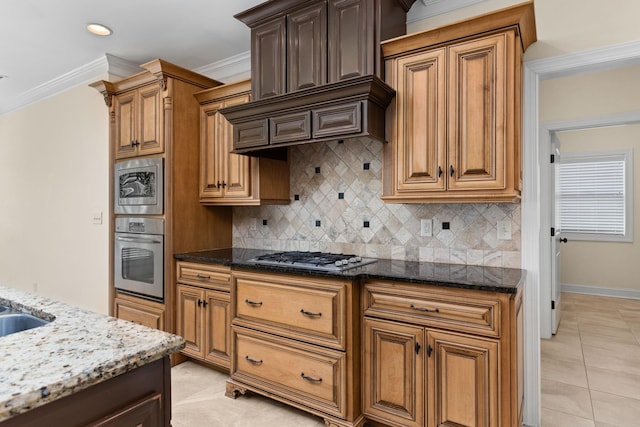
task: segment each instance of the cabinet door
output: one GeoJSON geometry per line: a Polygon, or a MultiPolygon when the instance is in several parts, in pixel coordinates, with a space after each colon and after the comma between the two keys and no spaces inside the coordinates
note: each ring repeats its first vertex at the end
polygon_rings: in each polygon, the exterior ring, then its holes
{"type": "Polygon", "coordinates": [[[403,426],[424,426],[425,385],[424,328],[393,322],[364,318],[364,336],[364,411],[367,415],[384,420],[388,420],[403,426]]]}
{"type": "Polygon", "coordinates": [[[514,67],[513,61],[506,61],[507,44],[513,45],[514,33],[504,33],[454,45],[449,48],[449,165],[449,186],[450,190],[465,189],[505,189],[505,179],[506,117],[505,113],[507,85],[507,66],[514,67]]]}
{"type": "Polygon", "coordinates": [[[224,160],[222,156],[224,149],[219,146],[222,145],[227,146],[225,142],[227,122],[219,111],[224,106],[222,102],[218,102],[201,107],[200,129],[201,133],[200,186],[200,197],[201,201],[220,198],[223,196],[223,188],[220,184],[223,179],[224,167],[224,160]]]}
{"type": "Polygon", "coordinates": [[[164,330],[164,311],[155,307],[147,306],[142,303],[136,303],[118,298],[115,298],[114,314],[117,318],[146,326],[155,329],[164,330]]]}
{"type": "Polygon", "coordinates": [[[135,107],[136,91],[131,91],[114,96],[115,128],[115,144],[116,150],[115,155],[116,159],[134,156],[138,153],[134,144],[136,136],[136,126],[135,107]]]}
{"type": "Polygon", "coordinates": [[[150,86],[139,89],[138,100],[138,126],[137,141],[139,142],[138,149],[140,155],[161,153],[164,151],[163,126],[163,107],[162,90],[159,84],[155,84],[150,86]]]}
{"type": "Polygon", "coordinates": [[[427,341],[433,351],[428,363],[429,386],[427,391],[428,401],[429,426],[482,427],[494,427],[499,425],[498,400],[498,342],[441,332],[427,331],[427,341]]]}
{"type": "MultiPolygon", "coordinates": [[[[247,198],[251,196],[251,166],[253,159],[249,156],[230,153],[233,149],[233,127],[223,116],[221,127],[222,132],[221,141],[219,145],[219,157],[225,159],[223,176],[225,197],[236,198],[247,198]]],[[[235,97],[224,102],[224,107],[228,107],[249,102],[249,94],[235,97]]]]}
{"type": "Polygon", "coordinates": [[[446,166],[446,98],[445,49],[440,49],[397,59],[395,73],[397,93],[396,108],[397,113],[395,126],[397,134],[395,149],[396,163],[395,192],[399,194],[428,191],[444,191],[446,180],[444,173],[446,166]]]}
{"type": "Polygon", "coordinates": [[[209,361],[229,369],[230,361],[230,327],[231,322],[230,301],[230,294],[224,292],[207,290],[204,297],[205,321],[204,332],[205,330],[205,360],[209,361]]]}
{"type": "Polygon", "coordinates": [[[374,25],[367,25],[367,22],[372,22],[373,18],[368,21],[367,14],[373,14],[372,2],[368,0],[328,0],[328,56],[329,82],[334,82],[350,78],[374,73],[374,59],[368,46],[373,43],[374,31],[374,25]]]}
{"type": "Polygon", "coordinates": [[[203,313],[202,309],[203,299],[203,290],[194,287],[178,284],[177,289],[177,307],[176,334],[182,336],[186,342],[186,346],[182,351],[186,354],[202,358],[203,356],[203,337],[202,333],[203,313]]]}
{"type": "Polygon", "coordinates": [[[327,69],[326,61],[327,53],[327,11],[326,2],[322,2],[291,13],[287,18],[287,73],[288,92],[318,86],[326,83],[327,69]]]}
{"type": "Polygon", "coordinates": [[[156,393],[118,411],[88,426],[93,427],[112,427],[125,426],[148,427],[156,427],[162,425],[163,415],[163,400],[161,394],[156,393]]]}
{"type": "Polygon", "coordinates": [[[286,53],[286,16],[275,19],[253,29],[251,34],[252,44],[251,50],[252,54],[252,99],[257,100],[278,95],[285,93],[286,87],[286,73],[285,69],[286,53]]]}

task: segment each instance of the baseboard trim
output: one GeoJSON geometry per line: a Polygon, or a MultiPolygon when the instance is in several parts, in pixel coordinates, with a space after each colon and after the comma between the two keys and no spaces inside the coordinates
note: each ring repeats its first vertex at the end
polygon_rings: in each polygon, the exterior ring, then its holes
{"type": "Polygon", "coordinates": [[[563,283],[561,286],[561,291],[563,292],[584,294],[619,298],[636,299],[640,299],[640,290],[630,289],[611,288],[599,287],[590,285],[568,284],[563,283]]]}

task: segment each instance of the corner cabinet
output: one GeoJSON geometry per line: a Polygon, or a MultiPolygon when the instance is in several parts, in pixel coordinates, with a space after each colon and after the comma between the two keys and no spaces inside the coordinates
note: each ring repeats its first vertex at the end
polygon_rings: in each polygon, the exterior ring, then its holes
{"type": "Polygon", "coordinates": [[[229,369],[230,357],[230,278],[231,274],[229,267],[214,266],[184,262],[177,262],[176,333],[185,339],[186,345],[182,352],[185,355],[225,369],[229,369]]]}
{"type": "Polygon", "coordinates": [[[509,294],[382,281],[369,281],[364,283],[363,305],[364,309],[364,355],[363,380],[364,412],[368,419],[394,426],[407,426],[508,427],[522,424],[523,385],[522,342],[522,288],[515,294],[509,294]]]}
{"type": "Polygon", "coordinates": [[[251,81],[246,81],[225,85],[197,93],[196,96],[200,105],[200,203],[206,205],[246,205],[289,204],[289,165],[288,161],[265,158],[254,158],[244,155],[233,154],[233,130],[231,125],[219,111],[224,108],[246,103],[250,101],[251,81]]]}
{"type": "Polygon", "coordinates": [[[388,108],[387,138],[389,142],[384,148],[383,201],[395,203],[451,202],[513,202],[519,200],[521,191],[521,120],[522,56],[527,47],[536,40],[533,1],[523,4],[433,30],[429,30],[384,42],[382,47],[385,60],[386,82],[396,90],[396,97],[388,108]]]}

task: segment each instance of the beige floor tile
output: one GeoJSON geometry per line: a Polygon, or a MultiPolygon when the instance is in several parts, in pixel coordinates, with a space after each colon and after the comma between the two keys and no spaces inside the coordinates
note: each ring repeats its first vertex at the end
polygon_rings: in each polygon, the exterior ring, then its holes
{"type": "Polygon", "coordinates": [[[620,372],[589,366],[587,369],[589,388],[595,390],[612,394],[636,399],[640,399],[640,375],[634,375],[627,372],[620,372]]]}
{"type": "Polygon", "coordinates": [[[610,343],[624,344],[629,345],[637,345],[637,341],[636,338],[631,330],[616,329],[614,328],[599,327],[597,328],[593,328],[581,333],[581,339],[582,345],[588,345],[598,347],[608,347],[610,343]]]}
{"type": "Polygon", "coordinates": [[[591,393],[595,420],[617,426],[638,426],[640,422],[640,400],[623,397],[597,391],[593,390],[591,393]]]}
{"type": "Polygon", "coordinates": [[[542,358],[541,363],[541,378],[551,380],[586,388],[588,387],[587,377],[584,365],[573,361],[560,360],[556,359],[542,358]]]}
{"type": "Polygon", "coordinates": [[[614,425],[606,423],[599,422],[595,422],[595,427],[621,427],[617,425],[614,425]]]}
{"type": "Polygon", "coordinates": [[[544,408],[541,409],[541,427],[595,427],[593,420],[573,416],[565,413],[544,408]]]}
{"type": "Polygon", "coordinates": [[[541,399],[541,407],[557,411],[587,419],[592,419],[593,416],[589,391],[587,388],[570,385],[555,381],[543,379],[541,383],[542,394],[541,399]]]}
{"type": "Polygon", "coordinates": [[[627,321],[637,322],[640,323],[640,307],[636,309],[623,309],[619,310],[620,313],[623,318],[627,321]]]}
{"type": "Polygon", "coordinates": [[[602,326],[612,328],[629,329],[628,323],[616,311],[616,313],[597,315],[599,314],[584,314],[578,315],[578,324],[581,331],[597,326],[602,326]]]}
{"type": "Polygon", "coordinates": [[[578,336],[574,338],[560,333],[550,339],[545,339],[541,340],[541,357],[548,360],[553,359],[573,361],[577,363],[584,363],[581,344],[578,336]]]}
{"type": "Polygon", "coordinates": [[[621,352],[616,350],[594,347],[586,345],[583,348],[585,363],[587,367],[591,366],[626,373],[630,373],[636,375],[640,375],[640,351],[621,352]]]}

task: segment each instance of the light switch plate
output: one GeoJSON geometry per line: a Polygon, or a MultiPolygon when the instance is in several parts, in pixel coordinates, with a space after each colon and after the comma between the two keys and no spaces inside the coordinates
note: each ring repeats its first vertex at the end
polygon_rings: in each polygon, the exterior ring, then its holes
{"type": "Polygon", "coordinates": [[[421,225],[420,232],[421,236],[426,237],[431,237],[432,235],[432,219],[421,219],[420,224],[421,225]]]}
{"type": "Polygon", "coordinates": [[[497,222],[497,236],[498,240],[512,240],[511,233],[511,221],[508,219],[504,219],[506,220],[501,220],[497,222]]]}
{"type": "Polygon", "coordinates": [[[93,214],[92,221],[94,225],[102,225],[103,221],[103,213],[101,212],[96,212],[93,214]]]}

